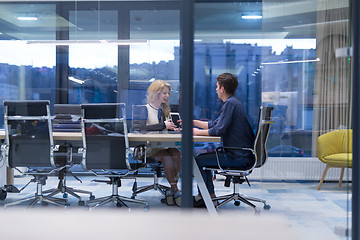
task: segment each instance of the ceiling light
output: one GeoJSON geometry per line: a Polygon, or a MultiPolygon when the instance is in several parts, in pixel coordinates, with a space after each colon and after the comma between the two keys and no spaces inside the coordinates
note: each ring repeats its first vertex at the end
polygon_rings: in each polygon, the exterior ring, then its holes
{"type": "Polygon", "coordinates": [[[84,84],[85,82],[86,81],[75,78],[71,76],[67,78],[69,79],[68,80],[72,81],[79,84],[84,84]]]}
{"type": "Polygon", "coordinates": [[[262,16],[260,15],[242,15],[243,16],[240,18],[244,19],[253,20],[262,19],[262,16]]]}
{"type": "Polygon", "coordinates": [[[288,64],[299,63],[314,62],[319,62],[320,60],[320,58],[315,58],[317,59],[302,60],[286,61],[270,62],[264,62],[260,64],[266,65],[281,64],[288,64]]]}
{"type": "Polygon", "coordinates": [[[29,40],[25,42],[28,44],[51,45],[61,46],[76,45],[82,45],[95,44],[95,45],[99,44],[103,44],[124,45],[129,45],[144,44],[148,44],[148,40],[134,40],[125,39],[121,40],[29,40]]]}
{"type": "Polygon", "coordinates": [[[34,21],[38,20],[38,18],[34,16],[21,16],[17,17],[17,20],[26,21],[34,21]]]}

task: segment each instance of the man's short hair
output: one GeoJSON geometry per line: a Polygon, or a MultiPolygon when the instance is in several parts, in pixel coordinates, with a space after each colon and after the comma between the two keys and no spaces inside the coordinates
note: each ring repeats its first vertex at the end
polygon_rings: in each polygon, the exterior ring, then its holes
{"type": "Polygon", "coordinates": [[[234,95],[238,85],[238,81],[236,76],[235,76],[230,73],[222,73],[217,77],[217,81],[218,81],[220,87],[223,86],[227,94],[234,95]]]}

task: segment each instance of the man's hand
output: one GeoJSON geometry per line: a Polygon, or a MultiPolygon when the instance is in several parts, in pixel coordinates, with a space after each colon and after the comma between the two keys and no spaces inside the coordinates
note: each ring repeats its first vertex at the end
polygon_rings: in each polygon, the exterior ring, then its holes
{"type": "Polygon", "coordinates": [[[203,129],[193,128],[193,136],[209,136],[208,130],[207,129],[203,129]]]}
{"type": "Polygon", "coordinates": [[[199,129],[197,128],[193,128],[193,136],[198,136],[199,134],[199,129]]]}

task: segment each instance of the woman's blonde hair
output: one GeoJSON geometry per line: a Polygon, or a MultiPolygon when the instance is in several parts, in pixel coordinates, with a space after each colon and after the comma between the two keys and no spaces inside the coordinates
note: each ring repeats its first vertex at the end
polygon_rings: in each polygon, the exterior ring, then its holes
{"type": "MultiPolygon", "coordinates": [[[[158,98],[163,89],[166,87],[171,91],[171,85],[168,83],[162,80],[156,80],[148,87],[147,94],[147,103],[149,104],[153,104],[158,101],[158,98]]],[[[165,115],[165,117],[168,117],[170,113],[170,106],[168,102],[167,103],[163,103],[161,104],[161,108],[165,115]]]]}

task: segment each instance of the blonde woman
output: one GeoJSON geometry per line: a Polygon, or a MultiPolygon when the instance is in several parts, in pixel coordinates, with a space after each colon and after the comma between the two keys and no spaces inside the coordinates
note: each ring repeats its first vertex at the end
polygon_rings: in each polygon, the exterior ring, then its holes
{"type": "MultiPolygon", "coordinates": [[[[145,119],[140,127],[142,130],[149,131],[164,131],[171,130],[178,131],[177,126],[169,119],[170,113],[169,98],[171,89],[171,85],[162,80],[155,80],[149,87],[147,91],[147,103],[143,113],[141,119],[145,119]]],[[[179,179],[181,154],[177,148],[147,148],[147,156],[163,163],[165,176],[170,185],[171,190],[166,192],[166,201],[168,205],[176,205],[180,206],[181,202],[181,193],[178,188],[177,184],[179,179]]]]}

